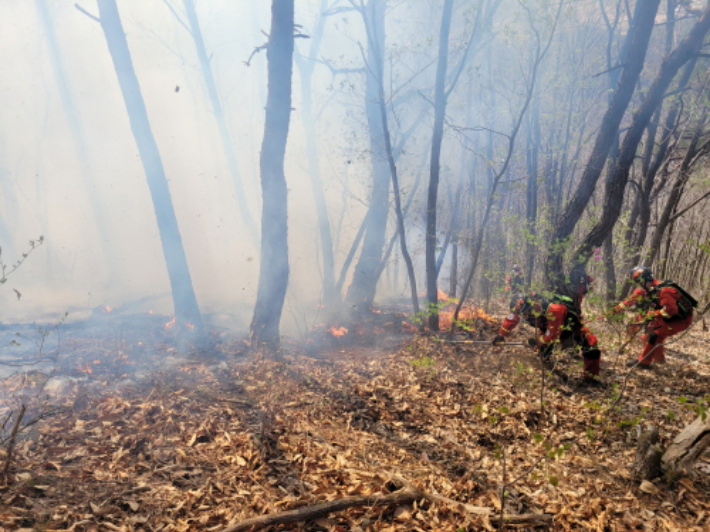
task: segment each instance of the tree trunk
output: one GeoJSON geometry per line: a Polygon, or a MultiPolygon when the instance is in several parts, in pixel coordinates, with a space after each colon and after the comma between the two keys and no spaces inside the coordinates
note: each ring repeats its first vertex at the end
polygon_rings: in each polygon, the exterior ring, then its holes
{"type": "Polygon", "coordinates": [[[664,470],[678,472],[688,469],[710,444],[710,415],[706,415],[704,420],[700,415],[695,421],[689,425],[675,438],[662,457],[662,466],[664,470]]]}
{"type": "Polygon", "coordinates": [[[619,126],[633,94],[637,82],[645,61],[645,56],[660,0],[647,0],[643,2],[637,2],[633,19],[633,27],[628,36],[631,40],[628,49],[628,54],[612,100],[605,113],[591,153],[577,189],[561,215],[555,228],[546,266],[546,279],[550,288],[557,289],[564,283],[563,260],[567,240],[572,233],[583,213],[595,189],[606,162],[609,151],[618,132],[619,126]]]}
{"type": "Polygon", "coordinates": [[[320,9],[317,22],[311,36],[308,56],[296,54],[295,59],[300,72],[301,88],[301,115],[305,136],[309,173],[316,209],[323,264],[323,297],[326,305],[333,305],[339,302],[339,291],[335,291],[335,266],[331,227],[323,184],[320,171],[319,160],[318,140],[312,108],[312,79],[323,34],[327,4],[326,0],[321,0],[320,9]]]}
{"type": "Polygon", "coordinates": [[[671,220],[671,215],[677,207],[681,198],[686,184],[691,174],[695,162],[697,162],[699,153],[705,153],[707,150],[707,143],[699,149],[698,144],[702,135],[703,135],[708,113],[707,107],[703,107],[702,115],[698,120],[692,136],[690,140],[679,171],[670,193],[666,204],[658,221],[655,232],[649,247],[649,258],[647,263],[650,268],[657,258],[663,236],[671,220]]]}
{"type": "Polygon", "coordinates": [[[115,0],[98,0],[100,20],[117,75],[128,114],[131,128],[140,154],[152,200],[171,286],[176,318],[181,322],[191,324],[201,330],[202,321],[193,287],[188,265],[165,173],[158,148],[151,129],[140,87],[135,72],[115,0]]]}
{"type": "Polygon", "coordinates": [[[528,128],[527,147],[527,179],[526,202],[526,221],[527,233],[526,254],[527,258],[526,271],[526,286],[530,290],[532,282],[535,261],[536,247],[536,233],[538,202],[538,157],[540,142],[540,106],[539,95],[536,93],[533,100],[528,128]]]}
{"type": "Polygon", "coordinates": [[[291,106],[291,90],[294,42],[294,0],[272,0],[272,19],[267,48],[268,74],[268,89],[264,135],[260,158],[261,180],[263,198],[261,227],[262,231],[260,272],[256,303],[250,330],[252,347],[257,348],[263,347],[275,352],[280,344],[279,325],[289,279],[287,205],[287,188],[284,170],[284,160],[290,122],[291,106]]]}
{"type": "Polygon", "coordinates": [[[612,173],[607,181],[603,213],[600,220],[591,230],[575,254],[575,261],[579,263],[586,262],[594,247],[599,246],[612,230],[619,216],[623,202],[625,188],[628,181],[629,172],[635,158],[638,145],[651,118],[661,102],[668,87],[679,70],[702,46],[704,38],[710,27],[710,6],[708,6],[700,20],[696,23],[687,36],[662,63],[658,74],[648,91],[644,100],[633,116],[631,124],[623,142],[620,153],[612,173]]]}
{"type": "Polygon", "coordinates": [[[257,248],[259,240],[258,230],[248,204],[241,177],[233,142],[228,128],[209,59],[207,53],[195,8],[194,0],[183,0],[191,33],[195,46],[201,70],[213,112],[218,128],[224,152],[227,158],[228,166],[234,185],[241,217],[250,234],[253,245],[257,248]]]}
{"type": "Polygon", "coordinates": [[[434,104],[434,124],[432,138],[430,169],[430,176],[427,199],[426,224],[426,274],[427,278],[428,324],[431,331],[439,331],[438,297],[436,260],[438,188],[440,177],[440,161],[444,122],[447,100],[447,94],[445,88],[448,60],[449,37],[453,7],[453,0],[445,0],[441,20],[434,104]]]}
{"type": "Polygon", "coordinates": [[[389,204],[390,177],[385,148],[379,103],[378,85],[383,73],[379,70],[385,61],[378,54],[384,54],[385,36],[384,18],[387,0],[369,0],[362,13],[366,27],[370,27],[369,32],[378,39],[377,43],[369,42],[367,50],[367,63],[365,104],[369,135],[373,185],[367,216],[367,227],[360,256],[354,270],[352,282],[347,293],[346,300],[349,305],[361,310],[368,309],[374,300],[384,244],[389,204]]]}
{"type": "Polygon", "coordinates": [[[122,268],[115,247],[109,244],[113,238],[114,232],[106,217],[106,212],[103,207],[104,203],[94,182],[95,174],[92,170],[84,132],[79,120],[79,116],[71,90],[57,40],[55,25],[51,19],[47,0],[35,0],[44,36],[46,36],[51,64],[59,95],[79,162],[81,176],[90,201],[91,211],[96,222],[97,236],[100,243],[100,253],[105,261],[109,275],[113,279],[120,279],[122,268]]]}

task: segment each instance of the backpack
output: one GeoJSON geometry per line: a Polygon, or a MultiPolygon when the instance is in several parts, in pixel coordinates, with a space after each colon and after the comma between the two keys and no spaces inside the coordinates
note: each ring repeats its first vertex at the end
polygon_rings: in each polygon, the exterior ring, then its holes
{"type": "Polygon", "coordinates": [[[691,295],[678,285],[672,281],[666,280],[655,287],[659,290],[666,287],[671,287],[680,293],[681,297],[678,301],[679,315],[680,319],[686,319],[692,312],[693,308],[697,308],[698,301],[691,295]]]}
{"type": "Polygon", "coordinates": [[[545,313],[550,303],[559,304],[565,306],[567,310],[567,314],[565,319],[564,328],[570,330],[576,329],[582,326],[581,316],[581,312],[578,306],[572,298],[564,295],[554,294],[551,297],[544,307],[545,313]]]}

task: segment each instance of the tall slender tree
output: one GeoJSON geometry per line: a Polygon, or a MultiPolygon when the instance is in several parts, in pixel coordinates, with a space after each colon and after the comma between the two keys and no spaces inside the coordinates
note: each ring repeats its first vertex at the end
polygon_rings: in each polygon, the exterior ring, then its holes
{"type": "Polygon", "coordinates": [[[166,176],[159,150],[152,131],[140,86],[133,65],[131,56],[115,0],[98,0],[99,18],[118,79],[127,111],[131,129],[136,142],[145,173],[152,200],[171,287],[176,319],[181,322],[189,323],[198,328],[202,329],[202,320],[198,305],[166,176]]]}
{"type": "Polygon", "coordinates": [[[376,54],[383,54],[385,46],[385,16],[387,0],[368,0],[367,5],[359,5],[359,11],[365,24],[371,28],[368,32],[377,39],[376,45],[368,43],[366,54],[367,58],[365,102],[365,110],[368,126],[372,179],[372,187],[367,216],[367,223],[361,252],[353,273],[353,279],[346,296],[346,302],[353,307],[367,310],[374,300],[384,245],[390,194],[390,172],[386,151],[379,102],[379,81],[384,74],[378,70],[383,69],[384,59],[376,54]]]}
{"type": "Polygon", "coordinates": [[[201,28],[195,7],[194,0],[183,0],[188,22],[190,34],[194,42],[201,70],[213,112],[218,128],[224,152],[226,156],[229,170],[233,181],[241,218],[248,230],[254,245],[257,246],[259,241],[258,230],[250,209],[239,169],[239,165],[233,140],[229,130],[209,58],[207,52],[201,28]]]}
{"type": "Polygon", "coordinates": [[[427,297],[429,314],[428,323],[430,330],[439,331],[439,315],[437,309],[438,295],[436,261],[438,188],[440,179],[440,163],[447,99],[448,94],[445,85],[448,61],[449,38],[453,8],[453,0],[444,0],[440,29],[434,104],[434,124],[432,138],[430,166],[430,176],[427,199],[426,224],[426,233],[425,237],[426,251],[427,297]]]}
{"type": "Polygon", "coordinates": [[[323,182],[320,171],[319,148],[316,130],[316,118],[313,111],[312,83],[327,16],[327,0],[321,0],[317,20],[309,41],[308,54],[295,54],[295,61],[300,73],[301,89],[301,117],[304,129],[309,173],[316,209],[323,267],[323,298],[327,305],[331,305],[339,301],[339,293],[335,288],[335,263],[330,220],[323,182]]]}
{"type": "Polygon", "coordinates": [[[291,107],[294,40],[294,0],[272,0],[271,10],[272,18],[267,50],[268,72],[268,90],[264,132],[260,160],[262,195],[262,236],[259,280],[256,305],[250,328],[252,346],[276,352],[280,345],[279,325],[289,280],[287,194],[287,188],[284,169],[284,161],[290,123],[291,107]]]}

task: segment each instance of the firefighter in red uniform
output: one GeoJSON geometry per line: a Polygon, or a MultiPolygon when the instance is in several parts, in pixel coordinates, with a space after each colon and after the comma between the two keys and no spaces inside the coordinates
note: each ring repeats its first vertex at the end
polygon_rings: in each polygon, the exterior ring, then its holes
{"type": "Polygon", "coordinates": [[[506,291],[515,294],[523,291],[525,284],[525,279],[524,274],[520,265],[514,264],[510,273],[511,274],[506,275],[506,291]]]}
{"type": "Polygon", "coordinates": [[[597,345],[597,339],[584,324],[571,298],[555,295],[549,301],[539,296],[519,294],[511,302],[511,314],[506,317],[496,337],[492,341],[494,345],[500,345],[519,323],[522,317],[537,330],[535,338],[528,341],[529,346],[537,348],[543,361],[549,359],[557,343],[571,338],[576,345],[581,346],[584,361],[583,382],[593,386],[601,386],[599,379],[601,353],[597,345]]]}
{"type": "Polygon", "coordinates": [[[697,305],[697,301],[680,287],[671,281],[660,281],[655,279],[650,269],[640,266],[631,269],[631,278],[640,286],[632,292],[630,297],[613,308],[610,314],[618,314],[627,309],[641,310],[641,314],[636,317],[636,323],[631,326],[640,326],[647,321],[644,349],[637,360],[631,360],[626,363],[628,367],[637,366],[646,369],[650,368],[652,363],[665,363],[664,340],[685,330],[693,323],[693,308],[697,305]]]}

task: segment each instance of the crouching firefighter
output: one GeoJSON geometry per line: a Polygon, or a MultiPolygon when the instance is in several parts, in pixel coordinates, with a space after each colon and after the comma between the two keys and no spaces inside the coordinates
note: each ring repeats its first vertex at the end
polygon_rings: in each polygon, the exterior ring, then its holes
{"type": "Polygon", "coordinates": [[[655,279],[650,269],[642,266],[633,267],[630,273],[631,279],[639,286],[632,293],[630,297],[613,308],[610,314],[617,314],[629,309],[643,310],[642,314],[638,315],[636,325],[646,323],[645,346],[638,358],[627,362],[628,367],[637,366],[644,369],[650,368],[652,363],[665,363],[664,340],[670,336],[676,335],[690,327],[693,320],[693,310],[697,305],[697,301],[683,289],[672,281],[662,281],[655,279]]]}
{"type": "Polygon", "coordinates": [[[506,337],[510,334],[522,319],[536,329],[536,337],[528,340],[528,344],[537,350],[543,362],[549,359],[556,345],[561,342],[570,341],[581,347],[584,363],[583,382],[592,386],[602,386],[600,379],[600,359],[601,353],[596,336],[585,326],[579,313],[571,298],[554,294],[549,300],[537,295],[529,295],[520,294],[511,299],[511,314],[506,317],[496,337],[492,340],[495,346],[504,342],[506,337]]]}

